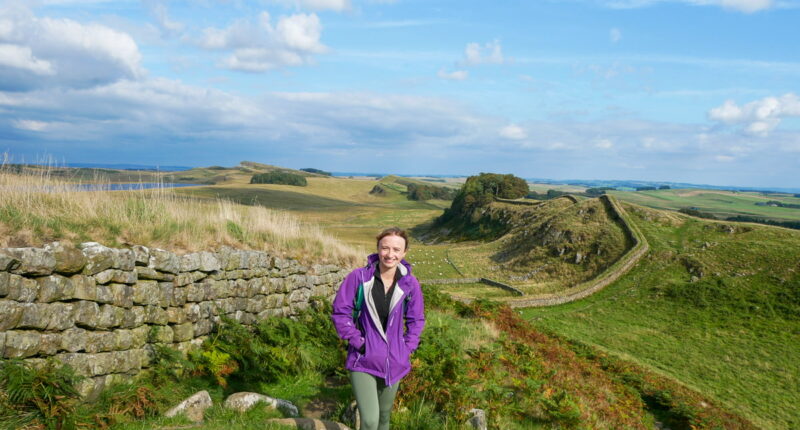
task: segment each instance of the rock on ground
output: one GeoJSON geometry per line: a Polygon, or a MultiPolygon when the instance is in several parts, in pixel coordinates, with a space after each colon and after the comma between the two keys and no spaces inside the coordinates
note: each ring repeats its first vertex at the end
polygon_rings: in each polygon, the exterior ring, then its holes
{"type": "Polygon", "coordinates": [[[212,406],[212,401],[208,392],[203,390],[186,399],[176,406],[172,408],[165,413],[165,416],[170,417],[180,414],[185,414],[187,418],[193,422],[202,422],[204,417],[204,411],[212,406]]]}

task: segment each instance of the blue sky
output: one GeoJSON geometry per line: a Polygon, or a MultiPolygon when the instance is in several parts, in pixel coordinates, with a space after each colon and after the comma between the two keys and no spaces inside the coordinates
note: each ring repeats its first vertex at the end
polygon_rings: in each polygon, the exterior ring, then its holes
{"type": "Polygon", "coordinates": [[[467,175],[482,172],[514,173],[523,177],[650,180],[764,187],[800,187],[800,0],[564,0],[487,2],[415,0],[0,0],[0,150],[16,161],[40,161],[47,157],[63,162],[118,163],[197,166],[234,165],[243,159],[297,168],[347,171],[467,175]]]}

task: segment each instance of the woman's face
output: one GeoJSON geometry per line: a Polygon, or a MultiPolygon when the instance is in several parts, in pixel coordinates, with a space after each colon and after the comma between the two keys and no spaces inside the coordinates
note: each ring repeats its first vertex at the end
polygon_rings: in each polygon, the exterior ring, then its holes
{"type": "Polygon", "coordinates": [[[406,253],[406,242],[402,237],[395,235],[384,236],[379,242],[378,247],[379,260],[382,267],[388,269],[396,267],[404,257],[406,253]]]}

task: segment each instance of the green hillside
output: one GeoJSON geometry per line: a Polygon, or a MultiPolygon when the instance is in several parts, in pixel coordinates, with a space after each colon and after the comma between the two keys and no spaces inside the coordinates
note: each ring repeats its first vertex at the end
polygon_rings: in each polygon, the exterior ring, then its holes
{"type": "Polygon", "coordinates": [[[522,313],[536,325],[578,341],[598,346],[616,355],[631,359],[709,395],[764,428],[797,428],[800,424],[800,389],[800,363],[797,359],[800,341],[800,233],[791,230],[742,224],[710,222],[626,204],[625,209],[643,232],[651,247],[648,256],[622,279],[587,299],[558,307],[525,309],[522,313]]]}
{"type": "Polygon", "coordinates": [[[767,202],[774,201],[790,205],[800,205],[800,199],[790,194],[772,193],[722,191],[716,190],[680,189],[641,191],[635,192],[613,191],[609,193],[621,200],[658,209],[679,210],[685,208],[695,208],[700,211],[711,214],[722,219],[735,216],[748,216],[776,220],[783,220],[796,221],[800,220],[800,208],[768,206],[767,202]]]}

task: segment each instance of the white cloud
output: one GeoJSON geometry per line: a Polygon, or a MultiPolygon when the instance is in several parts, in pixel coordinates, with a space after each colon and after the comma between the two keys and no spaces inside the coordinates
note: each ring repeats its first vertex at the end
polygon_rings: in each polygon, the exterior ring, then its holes
{"type": "Polygon", "coordinates": [[[30,47],[10,44],[0,44],[0,65],[32,72],[38,75],[50,75],[54,74],[53,66],[50,62],[35,58],[32,53],[30,47]]]}
{"type": "Polygon", "coordinates": [[[746,13],[752,13],[777,7],[777,3],[773,0],[596,0],[601,4],[607,7],[616,8],[635,8],[646,7],[655,4],[668,2],[683,3],[700,6],[715,6],[746,13]]]}
{"type": "Polygon", "coordinates": [[[595,144],[594,146],[601,149],[609,149],[613,147],[613,142],[609,139],[599,139],[595,144]]]}
{"type": "Polygon", "coordinates": [[[156,23],[161,31],[165,35],[173,35],[179,33],[184,30],[185,26],[183,23],[172,20],[169,16],[166,5],[160,2],[156,3],[152,1],[147,1],[150,5],[150,11],[156,21],[156,23]]]}
{"type": "Polygon", "coordinates": [[[35,131],[42,131],[46,129],[49,125],[47,122],[34,120],[17,120],[13,122],[14,127],[24,130],[35,131]]]}
{"type": "Polygon", "coordinates": [[[527,134],[525,130],[521,127],[517,125],[513,124],[509,124],[499,130],[499,135],[507,139],[516,140],[523,140],[527,138],[527,134]]]}
{"type": "Polygon", "coordinates": [[[478,43],[469,43],[466,45],[463,64],[473,66],[471,65],[488,64],[502,64],[507,61],[504,57],[500,43],[498,40],[494,40],[485,44],[482,46],[478,43]]]}
{"type": "Polygon", "coordinates": [[[324,10],[331,10],[340,12],[343,11],[350,10],[352,7],[350,0],[272,0],[272,3],[282,4],[288,6],[294,6],[295,8],[302,9],[319,11],[324,10]]]}
{"type": "Polygon", "coordinates": [[[622,38],[622,31],[617,28],[612,28],[609,32],[609,38],[612,43],[615,43],[619,42],[622,38]]]}
{"type": "Polygon", "coordinates": [[[448,72],[443,68],[437,72],[437,76],[442,79],[451,80],[466,80],[468,77],[468,71],[462,70],[457,70],[450,72],[448,72]]]}
{"type": "Polygon", "coordinates": [[[199,45],[207,49],[220,50],[233,50],[232,54],[220,62],[221,66],[230,69],[251,72],[262,72],[285,66],[296,66],[313,63],[312,55],[327,52],[327,47],[320,42],[322,26],[316,14],[297,14],[279,17],[277,24],[273,27],[271,16],[266,12],[261,12],[256,22],[249,20],[237,20],[225,29],[211,28],[204,29],[199,45]]]}
{"type": "Polygon", "coordinates": [[[137,78],[144,75],[144,70],[141,66],[141,55],[135,42],[131,36],[99,24],[85,24],[68,19],[39,18],[23,7],[9,7],[0,10],[0,85],[0,89],[19,91],[33,88],[59,86],[85,87],[112,82],[124,78],[137,78]]]}
{"type": "Polygon", "coordinates": [[[711,109],[708,113],[709,119],[731,125],[743,125],[747,133],[760,136],[766,136],[778,126],[783,118],[790,117],[800,117],[800,98],[793,93],[788,93],[778,97],[766,97],[762,99],[750,102],[742,106],[731,100],[727,100],[721,106],[711,109]]]}

